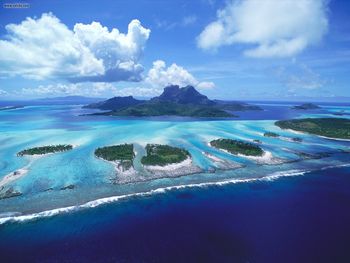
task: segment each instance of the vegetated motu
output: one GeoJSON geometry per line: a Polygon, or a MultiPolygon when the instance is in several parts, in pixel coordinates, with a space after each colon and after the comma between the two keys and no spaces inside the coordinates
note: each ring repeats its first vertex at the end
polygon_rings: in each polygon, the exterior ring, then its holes
{"type": "Polygon", "coordinates": [[[292,109],[301,110],[306,110],[319,109],[321,108],[317,105],[312,103],[305,103],[300,105],[294,106],[293,105],[292,109]]]}
{"type": "Polygon", "coordinates": [[[51,153],[67,151],[72,149],[74,147],[71,145],[62,144],[58,145],[53,145],[36,147],[28,149],[23,150],[17,153],[18,156],[29,155],[41,155],[51,153]]]}
{"type": "Polygon", "coordinates": [[[340,118],[304,118],[306,119],[301,119],[283,120],[275,122],[275,125],[283,129],[289,129],[327,137],[331,138],[346,139],[350,139],[350,119],[340,118]]]}
{"type": "Polygon", "coordinates": [[[228,139],[224,139],[220,138],[222,139],[217,139],[210,142],[210,145],[216,148],[225,150],[233,154],[240,154],[248,156],[262,156],[264,152],[260,147],[252,143],[246,142],[239,140],[228,139]]]}
{"type": "Polygon", "coordinates": [[[146,149],[147,155],[143,157],[142,156],[141,163],[144,165],[150,165],[165,166],[169,164],[178,163],[179,163],[185,160],[189,157],[190,157],[190,153],[187,150],[167,145],[151,144],[147,144],[146,149]]]}
{"type": "Polygon", "coordinates": [[[276,133],[272,132],[265,132],[264,135],[266,137],[279,137],[280,135],[276,133]]]}
{"type": "Polygon", "coordinates": [[[133,144],[120,144],[122,145],[104,146],[106,147],[97,148],[95,151],[95,155],[98,157],[108,161],[131,161],[133,160],[135,156],[133,146],[134,148],[133,144]]]}

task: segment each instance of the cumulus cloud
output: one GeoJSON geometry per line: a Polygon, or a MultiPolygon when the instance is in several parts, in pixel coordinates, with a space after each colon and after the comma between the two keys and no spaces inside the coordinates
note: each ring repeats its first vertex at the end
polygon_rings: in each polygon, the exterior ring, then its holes
{"type": "Polygon", "coordinates": [[[174,63],[168,67],[167,67],[165,62],[161,60],[153,61],[153,67],[149,71],[145,81],[147,83],[154,87],[163,88],[168,85],[172,84],[173,85],[178,85],[182,87],[184,86],[191,85],[196,87],[200,89],[205,89],[214,88],[215,84],[212,82],[200,82],[184,68],[174,63]]]}
{"type": "Polygon", "coordinates": [[[285,0],[281,1],[271,0],[236,0],[228,3],[225,8],[217,12],[217,20],[206,26],[197,39],[197,46],[206,50],[215,50],[222,46],[236,44],[247,44],[255,47],[245,50],[245,55],[253,57],[285,57],[294,55],[302,51],[307,47],[315,44],[319,42],[327,31],[328,27],[328,0],[285,0]]]}
{"type": "Polygon", "coordinates": [[[143,27],[139,20],[132,20],[128,26],[128,31],[125,35],[115,28],[110,31],[98,22],[88,24],[76,23],[72,31],[51,13],[44,13],[39,19],[28,18],[19,24],[10,24],[5,27],[8,33],[6,37],[0,41],[0,76],[14,76],[19,75],[24,77],[36,79],[55,78],[64,78],[74,82],[87,81],[105,81],[109,82],[120,81],[140,81],[142,77],[143,66],[138,62],[142,54],[151,31],[143,27]]]}

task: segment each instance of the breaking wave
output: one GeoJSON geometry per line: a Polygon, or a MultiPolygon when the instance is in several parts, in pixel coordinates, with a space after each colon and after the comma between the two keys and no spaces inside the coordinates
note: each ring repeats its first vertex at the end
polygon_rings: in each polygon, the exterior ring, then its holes
{"type": "MultiPolygon", "coordinates": [[[[93,208],[105,204],[112,203],[123,200],[133,197],[137,197],[148,196],[155,194],[160,194],[165,193],[169,191],[182,189],[189,188],[203,188],[213,186],[221,186],[231,184],[246,183],[258,181],[273,181],[281,177],[299,176],[312,171],[313,170],[291,170],[276,172],[271,174],[263,177],[251,178],[238,178],[225,180],[217,182],[207,182],[191,184],[171,186],[159,188],[153,190],[142,192],[102,198],[87,202],[83,204],[54,209],[31,214],[25,215],[18,215],[18,213],[8,213],[0,214],[0,221],[0,225],[9,222],[23,222],[25,221],[54,216],[60,214],[78,211],[84,209],[89,208],[93,208]]],[[[330,166],[322,168],[321,170],[338,167],[345,167],[350,166],[350,164],[345,164],[337,166],[330,166]]]]}

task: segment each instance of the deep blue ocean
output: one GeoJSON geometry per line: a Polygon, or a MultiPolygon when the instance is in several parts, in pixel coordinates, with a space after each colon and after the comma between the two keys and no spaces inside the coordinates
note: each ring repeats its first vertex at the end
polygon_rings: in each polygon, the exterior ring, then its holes
{"type": "Polygon", "coordinates": [[[273,181],[264,181],[199,188],[191,188],[167,192],[146,197],[137,197],[98,207],[22,223],[8,223],[0,226],[0,262],[246,262],[318,262],[346,263],[350,261],[350,167],[323,170],[294,177],[283,177],[273,181]]]}

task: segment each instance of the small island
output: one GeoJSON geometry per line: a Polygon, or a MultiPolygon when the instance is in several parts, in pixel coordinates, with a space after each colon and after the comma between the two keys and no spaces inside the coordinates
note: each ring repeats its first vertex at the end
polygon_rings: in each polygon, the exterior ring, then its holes
{"type": "Polygon", "coordinates": [[[133,161],[135,156],[133,144],[120,144],[122,145],[104,146],[106,147],[97,148],[95,151],[95,156],[104,160],[116,163],[117,167],[117,169],[121,171],[121,172],[126,171],[132,168],[133,166],[133,161]]]}
{"type": "Polygon", "coordinates": [[[280,136],[279,134],[272,132],[265,132],[264,135],[264,137],[271,137],[276,138],[280,136]]]}
{"type": "Polygon", "coordinates": [[[153,144],[147,144],[146,149],[146,156],[142,156],[141,162],[145,170],[150,173],[150,178],[176,177],[180,176],[193,174],[202,172],[202,169],[192,163],[192,159],[190,154],[187,150],[180,148],[167,145],[153,144]]]}
{"type": "Polygon", "coordinates": [[[61,144],[57,145],[53,145],[36,147],[23,150],[17,153],[17,156],[32,155],[43,155],[51,153],[62,152],[67,151],[73,149],[73,145],[65,144],[61,144]]]}
{"type": "Polygon", "coordinates": [[[302,138],[298,137],[292,137],[291,141],[292,140],[294,142],[302,142],[303,141],[302,138]]]}
{"type": "Polygon", "coordinates": [[[299,119],[283,120],[275,122],[275,124],[282,129],[289,129],[294,131],[303,132],[316,135],[321,136],[332,139],[336,139],[349,140],[350,138],[350,119],[340,118],[306,118],[304,119],[299,119]]]}
{"type": "Polygon", "coordinates": [[[228,139],[224,139],[220,138],[222,139],[217,139],[210,142],[210,145],[218,149],[224,150],[232,154],[239,155],[239,154],[247,156],[254,156],[256,157],[261,156],[265,153],[264,152],[261,147],[258,146],[252,143],[242,141],[238,140],[228,139]]]}
{"type": "Polygon", "coordinates": [[[299,110],[308,110],[319,109],[321,108],[317,105],[312,103],[305,103],[300,105],[294,106],[293,105],[292,109],[299,110]]]}
{"type": "Polygon", "coordinates": [[[152,144],[148,144],[146,147],[147,156],[142,157],[141,162],[143,165],[160,166],[165,166],[171,164],[184,162],[183,161],[191,157],[187,150],[167,145],[152,144]]]}

